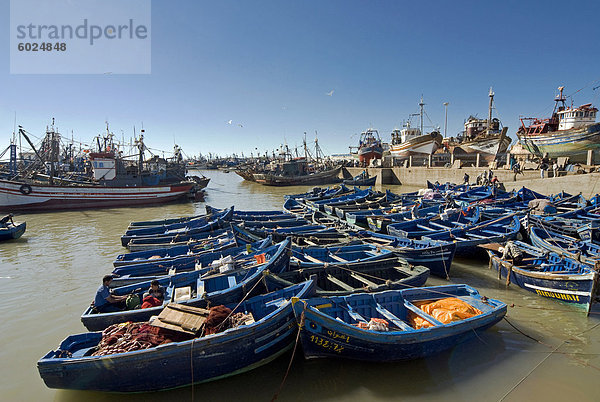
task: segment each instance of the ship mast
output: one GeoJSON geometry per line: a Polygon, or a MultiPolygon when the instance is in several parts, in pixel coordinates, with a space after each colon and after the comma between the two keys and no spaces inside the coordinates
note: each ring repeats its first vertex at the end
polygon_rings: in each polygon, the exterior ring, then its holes
{"type": "Polygon", "coordinates": [[[492,113],[494,94],[492,87],[490,87],[489,96],[490,100],[489,105],[489,109],[487,127],[487,132],[489,133],[491,129],[492,125],[492,113]]]}
{"type": "Polygon", "coordinates": [[[423,95],[419,104],[420,108],[420,125],[421,135],[425,134],[424,133],[423,128],[424,130],[423,123],[424,105],[425,105],[423,101],[423,95]]]}

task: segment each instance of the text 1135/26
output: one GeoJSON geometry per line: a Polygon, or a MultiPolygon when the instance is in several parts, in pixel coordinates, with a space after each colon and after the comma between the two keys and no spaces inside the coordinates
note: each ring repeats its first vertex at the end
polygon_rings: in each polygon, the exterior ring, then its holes
{"type": "Polygon", "coordinates": [[[34,42],[32,43],[19,43],[17,47],[19,51],[35,52],[40,51],[44,51],[48,52],[53,51],[66,51],[66,43],[55,42],[57,43],[46,42],[38,43],[34,42]]]}

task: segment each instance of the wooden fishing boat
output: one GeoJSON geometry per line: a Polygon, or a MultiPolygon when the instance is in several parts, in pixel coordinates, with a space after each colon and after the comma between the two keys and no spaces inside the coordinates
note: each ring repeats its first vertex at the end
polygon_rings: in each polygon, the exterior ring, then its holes
{"type": "Polygon", "coordinates": [[[371,160],[381,159],[383,154],[382,142],[379,136],[378,131],[372,128],[370,128],[360,134],[359,144],[357,152],[359,160],[362,166],[369,166],[371,160]]]}
{"type": "Polygon", "coordinates": [[[121,241],[124,246],[134,237],[159,235],[169,234],[168,233],[176,231],[182,232],[191,231],[199,229],[198,233],[206,231],[206,227],[211,228],[211,223],[222,218],[229,220],[233,215],[233,206],[229,209],[213,214],[209,214],[206,216],[195,218],[187,221],[158,226],[144,227],[140,228],[128,229],[121,238],[121,241]]]}
{"type": "Polygon", "coordinates": [[[481,244],[494,243],[502,243],[516,238],[521,228],[519,217],[513,214],[491,221],[481,223],[475,226],[455,229],[426,236],[421,238],[441,241],[456,242],[456,255],[465,256],[475,256],[479,250],[477,246],[481,244]]]}
{"type": "MultiPolygon", "coordinates": [[[[387,233],[387,226],[395,223],[408,221],[413,219],[412,214],[409,207],[403,207],[404,210],[396,212],[397,208],[387,210],[383,209],[373,211],[368,214],[359,213],[346,213],[346,220],[350,222],[354,219],[359,225],[365,220],[370,230],[376,232],[383,232],[387,233]]],[[[433,217],[439,215],[443,210],[443,205],[440,204],[435,205],[418,209],[418,215],[424,218],[433,217]]]]}
{"type": "Polygon", "coordinates": [[[254,174],[254,181],[261,184],[271,186],[291,186],[302,185],[338,183],[340,181],[339,176],[341,171],[341,167],[337,167],[329,169],[320,172],[308,174],[304,174],[282,175],[266,173],[254,174]]]}
{"type": "Polygon", "coordinates": [[[482,296],[474,289],[466,285],[449,285],[442,286],[385,291],[378,293],[365,293],[305,300],[297,298],[292,299],[293,309],[300,328],[300,337],[306,359],[329,357],[381,362],[417,359],[437,354],[473,337],[500,321],[506,315],[507,305],[499,301],[482,296]],[[444,320],[438,312],[444,304],[460,305],[466,311],[452,314],[451,320],[444,320]],[[434,306],[430,314],[425,311],[434,306]]]}
{"type": "MultiPolygon", "coordinates": [[[[184,245],[142,251],[124,254],[119,254],[113,263],[113,267],[117,267],[127,265],[132,265],[148,263],[157,263],[161,264],[183,258],[192,257],[211,252],[218,252],[233,247],[242,245],[237,243],[232,233],[227,237],[218,241],[217,246],[212,248],[209,246],[213,244],[192,243],[184,245]]],[[[271,239],[265,239],[254,243],[250,244],[250,248],[270,245],[271,239]]]]}
{"type": "Polygon", "coordinates": [[[449,278],[450,270],[456,249],[456,243],[431,240],[417,240],[405,238],[400,238],[388,235],[366,231],[361,231],[356,234],[363,241],[370,244],[393,251],[398,256],[405,260],[412,265],[421,265],[430,269],[432,275],[444,278],[449,278]]]}
{"type": "Polygon", "coordinates": [[[121,243],[125,248],[131,241],[135,241],[145,239],[154,239],[171,240],[184,237],[212,231],[213,230],[223,228],[229,225],[229,221],[233,213],[233,206],[223,212],[213,216],[210,220],[203,222],[197,226],[189,227],[185,227],[174,229],[166,230],[160,233],[125,235],[121,236],[121,243]]]}
{"type": "Polygon", "coordinates": [[[141,239],[132,239],[127,246],[130,252],[136,252],[176,246],[192,244],[204,246],[208,248],[216,247],[223,242],[233,240],[234,238],[233,234],[228,230],[224,229],[218,229],[209,232],[205,232],[192,235],[178,236],[139,238],[141,239]]]}
{"type": "Polygon", "coordinates": [[[307,192],[298,194],[285,195],[284,198],[286,200],[290,199],[305,200],[311,200],[326,199],[335,197],[343,195],[351,192],[352,190],[347,187],[343,184],[338,185],[340,186],[330,187],[323,189],[319,187],[315,187],[311,190],[307,192]]]}
{"type": "Polygon", "coordinates": [[[355,202],[364,200],[371,194],[371,190],[367,189],[363,190],[355,189],[355,192],[337,197],[328,199],[311,201],[306,199],[305,203],[309,209],[315,210],[324,211],[325,205],[335,206],[340,205],[347,205],[344,203],[351,202],[355,202]]]}
{"type": "Polygon", "coordinates": [[[429,133],[425,133],[424,128],[424,104],[422,97],[419,105],[421,113],[409,115],[409,119],[401,130],[396,128],[391,133],[390,153],[395,157],[406,159],[413,155],[419,155],[423,156],[433,154],[441,145],[443,138],[441,134],[435,130],[429,133]],[[411,120],[413,116],[420,116],[420,127],[411,127],[411,120]]]}
{"type": "Polygon", "coordinates": [[[377,177],[378,176],[373,176],[369,177],[369,175],[366,171],[356,176],[351,179],[344,180],[343,183],[347,185],[356,186],[358,187],[363,186],[371,186],[375,185],[377,177]]]}
{"type": "MultiPolygon", "coordinates": [[[[82,323],[88,330],[93,331],[101,330],[113,324],[130,321],[135,322],[146,321],[152,316],[157,314],[171,301],[195,307],[205,307],[209,301],[212,305],[232,303],[240,300],[261,278],[265,270],[280,272],[286,270],[289,264],[289,254],[290,241],[286,240],[277,245],[277,250],[272,253],[266,252],[265,263],[251,265],[244,269],[234,269],[230,272],[205,277],[206,270],[186,272],[158,279],[160,285],[166,288],[165,300],[163,305],[144,309],[136,309],[105,313],[97,313],[93,306],[89,306],[81,316],[82,323]]],[[[113,289],[115,295],[137,294],[142,301],[143,292],[149,288],[151,280],[113,289]]]]}
{"type": "Polygon", "coordinates": [[[517,132],[519,141],[523,147],[533,154],[541,158],[545,155],[550,158],[554,159],[558,157],[569,157],[572,162],[586,162],[587,150],[597,150],[600,146],[600,123],[596,123],[596,115],[598,110],[589,103],[576,108],[566,106],[566,99],[563,95],[564,86],[559,88],[559,94],[555,99],[555,105],[551,117],[546,119],[532,118],[521,118],[521,126],[517,132]]]}
{"type": "Polygon", "coordinates": [[[600,261],[600,246],[595,243],[587,241],[583,241],[577,238],[563,235],[553,232],[543,227],[529,227],[529,239],[534,246],[554,252],[560,255],[565,256],[584,263],[594,266],[600,261]]]}
{"type": "Polygon", "coordinates": [[[147,281],[168,275],[197,270],[210,271],[210,267],[226,263],[225,259],[230,260],[232,265],[237,265],[238,261],[243,262],[252,261],[255,255],[266,253],[271,254],[277,249],[277,245],[272,245],[271,239],[269,238],[261,241],[243,246],[225,248],[225,249],[208,250],[207,252],[190,255],[185,255],[166,261],[151,260],[137,264],[121,265],[114,268],[112,272],[114,278],[111,284],[114,287],[122,286],[143,281],[147,281]]]}
{"type": "Polygon", "coordinates": [[[375,261],[340,262],[308,268],[293,269],[277,274],[268,273],[263,280],[266,282],[267,290],[274,282],[278,287],[287,286],[299,283],[311,278],[316,282],[316,296],[336,296],[359,292],[377,292],[385,290],[410,288],[422,286],[429,276],[429,269],[422,266],[414,266],[397,257],[394,256],[375,261]]]}
{"type": "Polygon", "coordinates": [[[397,237],[404,237],[418,239],[424,236],[430,236],[441,232],[450,231],[457,228],[464,228],[475,225],[480,219],[480,209],[477,207],[466,210],[462,209],[449,210],[439,215],[433,217],[419,218],[407,221],[390,224],[388,224],[387,229],[388,234],[397,237]]]}
{"type": "Polygon", "coordinates": [[[290,299],[294,297],[308,298],[314,290],[312,280],[291,287],[251,298],[241,303],[227,305],[236,312],[246,312],[252,314],[255,322],[233,328],[219,333],[197,337],[184,341],[167,343],[159,346],[136,351],[95,357],[90,356],[103,337],[101,332],[72,335],[63,340],[56,350],[49,352],[37,362],[39,374],[49,388],[85,390],[112,392],[146,392],[172,388],[224,378],[248,371],[266,364],[291,349],[296,337],[296,327],[290,299]]]}
{"type": "Polygon", "coordinates": [[[4,241],[18,239],[23,235],[26,230],[26,222],[20,222],[14,223],[12,219],[13,215],[9,214],[0,219],[0,241],[4,241]]]}
{"type": "Polygon", "coordinates": [[[598,277],[598,272],[588,265],[575,260],[557,255],[519,241],[513,242],[523,253],[523,260],[517,264],[502,259],[501,254],[498,250],[499,244],[487,246],[487,250],[490,260],[490,268],[494,267],[499,273],[499,279],[506,277],[506,284],[515,283],[520,287],[543,297],[561,301],[582,309],[588,312],[597,295],[598,277]]]}
{"type": "Polygon", "coordinates": [[[350,245],[321,247],[293,247],[290,262],[291,269],[300,269],[316,267],[325,267],[331,264],[344,264],[358,262],[374,262],[388,258],[394,254],[389,250],[385,249],[369,244],[354,244],[350,245]]]}

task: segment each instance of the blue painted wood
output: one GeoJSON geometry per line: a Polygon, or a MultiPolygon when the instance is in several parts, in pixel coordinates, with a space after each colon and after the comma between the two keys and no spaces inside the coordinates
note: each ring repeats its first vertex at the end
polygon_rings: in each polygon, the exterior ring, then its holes
{"type": "Polygon", "coordinates": [[[506,313],[507,305],[497,300],[484,298],[474,289],[466,285],[449,285],[401,290],[394,290],[371,294],[355,294],[347,296],[301,300],[293,299],[293,306],[297,321],[301,327],[300,337],[306,359],[328,357],[380,362],[407,360],[421,358],[437,354],[473,337],[501,320],[506,313]],[[482,314],[448,324],[443,324],[429,316],[412,304],[418,301],[432,301],[446,297],[457,297],[480,310],[482,314]],[[353,324],[359,321],[368,321],[372,318],[386,319],[390,324],[390,332],[381,332],[357,328],[353,324]],[[407,320],[409,312],[416,312],[422,317],[436,324],[431,328],[413,329],[407,320]]]}
{"type": "Polygon", "coordinates": [[[456,243],[456,255],[466,256],[475,254],[479,250],[478,246],[482,244],[493,243],[502,243],[516,238],[521,228],[519,217],[513,215],[498,219],[493,223],[487,224],[483,222],[473,226],[455,229],[448,231],[440,232],[422,238],[423,240],[427,239],[452,242],[456,243]]]}
{"type": "Polygon", "coordinates": [[[184,237],[196,235],[208,232],[228,226],[233,212],[233,209],[229,209],[224,213],[219,214],[205,224],[197,227],[185,227],[177,229],[166,230],[161,233],[130,235],[123,235],[121,238],[121,244],[125,247],[131,242],[140,242],[146,240],[150,240],[166,242],[175,239],[180,239],[184,237]]]}
{"type": "Polygon", "coordinates": [[[357,234],[364,241],[391,250],[398,256],[402,258],[412,265],[421,265],[430,269],[432,275],[438,276],[444,278],[448,278],[450,274],[450,270],[456,248],[456,243],[431,240],[417,240],[397,237],[366,231],[362,231],[357,234]]]}
{"type": "Polygon", "coordinates": [[[588,265],[527,244],[516,240],[514,244],[523,251],[523,261],[516,265],[511,261],[503,260],[499,252],[487,249],[491,266],[500,271],[499,278],[510,276],[510,282],[530,292],[536,293],[540,296],[564,302],[582,309],[588,312],[597,294],[598,272],[588,265]]]}
{"type": "Polygon", "coordinates": [[[26,229],[26,221],[21,223],[13,224],[7,224],[2,228],[0,224],[0,241],[4,241],[17,239],[21,237],[25,233],[26,229]]]}
{"type": "MultiPolygon", "coordinates": [[[[295,340],[297,328],[289,298],[294,297],[311,297],[314,285],[309,281],[295,286],[249,299],[242,303],[236,311],[244,311],[252,314],[256,322],[248,325],[243,325],[220,333],[182,342],[175,342],[148,349],[99,357],[83,356],[87,350],[97,345],[101,338],[100,332],[71,335],[62,341],[57,350],[49,352],[37,362],[38,371],[47,386],[51,388],[101,391],[110,392],[147,392],[178,387],[220,379],[254,369],[271,361],[291,348],[295,340]],[[62,351],[72,352],[73,357],[60,357],[62,351]]],[[[229,304],[231,309],[237,304],[229,304]]]]}

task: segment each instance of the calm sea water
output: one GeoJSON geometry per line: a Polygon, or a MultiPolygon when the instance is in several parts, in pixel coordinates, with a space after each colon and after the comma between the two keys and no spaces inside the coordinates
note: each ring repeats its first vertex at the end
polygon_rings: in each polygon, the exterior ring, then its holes
{"type": "MultiPolygon", "coordinates": [[[[299,350],[278,401],[385,401],[394,400],[443,401],[490,400],[598,401],[600,397],[600,316],[597,312],[588,317],[563,304],[540,298],[515,286],[506,287],[488,267],[487,259],[454,260],[451,283],[466,283],[475,287],[484,295],[502,300],[509,305],[507,318],[521,333],[504,320],[482,335],[447,352],[427,359],[393,364],[370,364],[338,360],[304,361],[299,350]]],[[[114,257],[123,251],[119,239],[130,221],[158,219],[204,212],[204,203],[142,208],[132,208],[22,215],[16,220],[27,220],[28,229],[23,238],[12,243],[0,243],[0,315],[3,323],[0,332],[0,400],[13,401],[108,401],[121,400],[142,401],[150,399],[220,401],[243,400],[269,401],[278,390],[292,355],[287,355],[262,368],[220,381],[153,394],[115,395],[88,392],[58,391],[46,388],[37,371],[36,361],[70,334],[84,332],[79,316],[92,299],[103,275],[111,271],[114,257]]],[[[307,191],[308,187],[271,188],[245,182],[232,172],[204,171],[212,179],[207,191],[206,202],[216,207],[236,206],[240,210],[281,209],[284,194],[307,191]]],[[[445,284],[445,280],[430,278],[427,285],[445,284]]],[[[396,186],[390,188],[397,192],[414,190],[396,186]]]]}

